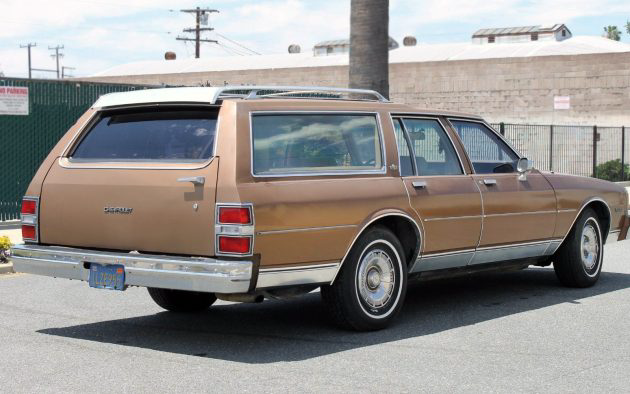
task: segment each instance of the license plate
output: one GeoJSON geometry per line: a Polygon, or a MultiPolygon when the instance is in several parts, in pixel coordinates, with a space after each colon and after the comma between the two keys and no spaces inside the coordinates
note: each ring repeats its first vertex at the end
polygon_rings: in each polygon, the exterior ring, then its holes
{"type": "Polygon", "coordinates": [[[89,286],[95,288],[124,291],[125,289],[125,271],[123,265],[106,265],[91,263],[90,265],[89,282],[89,286]]]}

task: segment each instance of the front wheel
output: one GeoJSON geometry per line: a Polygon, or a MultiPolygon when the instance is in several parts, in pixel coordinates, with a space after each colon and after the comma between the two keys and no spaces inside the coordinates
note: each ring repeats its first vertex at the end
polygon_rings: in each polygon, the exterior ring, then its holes
{"type": "Polygon", "coordinates": [[[153,301],[161,307],[172,312],[185,312],[189,313],[194,312],[200,312],[208,309],[216,300],[216,296],[212,293],[197,292],[156,288],[148,288],[148,291],[153,301]]]}
{"type": "Polygon", "coordinates": [[[339,326],[360,331],[366,331],[382,329],[389,325],[401,309],[406,294],[407,282],[407,269],[403,249],[397,237],[389,230],[383,227],[374,227],[361,236],[347,257],[335,282],[331,285],[322,286],[321,293],[324,301],[330,310],[333,319],[339,326]]]}
{"type": "Polygon", "coordinates": [[[566,286],[583,288],[592,286],[596,283],[600,275],[602,267],[604,249],[600,223],[597,214],[590,208],[584,210],[563,244],[556,254],[553,259],[554,269],[557,276],[561,283],[566,286]]]}

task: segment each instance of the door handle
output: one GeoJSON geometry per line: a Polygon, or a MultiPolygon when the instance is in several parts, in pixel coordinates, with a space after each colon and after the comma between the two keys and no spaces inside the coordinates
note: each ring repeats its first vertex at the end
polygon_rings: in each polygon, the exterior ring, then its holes
{"type": "Polygon", "coordinates": [[[413,187],[417,189],[421,189],[426,188],[427,184],[426,181],[413,181],[412,184],[413,187]]]}
{"type": "Polygon", "coordinates": [[[196,176],[194,177],[185,177],[179,178],[178,177],[177,182],[190,182],[196,185],[203,185],[205,182],[205,177],[203,176],[196,176]]]}
{"type": "Polygon", "coordinates": [[[494,179],[484,179],[483,182],[484,184],[489,186],[496,185],[497,181],[494,179]]]}

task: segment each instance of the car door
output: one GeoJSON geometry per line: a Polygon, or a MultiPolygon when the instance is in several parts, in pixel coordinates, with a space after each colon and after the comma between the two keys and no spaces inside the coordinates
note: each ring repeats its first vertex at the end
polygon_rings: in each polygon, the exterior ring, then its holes
{"type": "Polygon", "coordinates": [[[493,130],[483,122],[459,119],[449,119],[464,147],[475,173],[472,177],[480,187],[483,203],[483,231],[475,257],[471,260],[471,264],[479,264],[545,255],[553,235],[557,213],[555,193],[552,187],[543,175],[534,170],[522,176],[516,171],[519,155],[493,130]]]}
{"type": "Polygon", "coordinates": [[[419,216],[423,227],[423,252],[410,272],[416,272],[466,266],[473,256],[481,234],[482,206],[479,188],[466,170],[447,130],[438,118],[403,116],[392,118],[395,130],[400,163],[399,166],[402,179],[409,196],[411,206],[419,216]]]}

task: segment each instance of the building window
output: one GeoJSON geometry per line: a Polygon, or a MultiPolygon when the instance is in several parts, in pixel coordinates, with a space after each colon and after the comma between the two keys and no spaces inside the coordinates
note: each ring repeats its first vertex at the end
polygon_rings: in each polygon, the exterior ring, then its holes
{"type": "Polygon", "coordinates": [[[329,54],[333,53],[333,47],[330,46],[326,48],[326,53],[329,54]]]}
{"type": "Polygon", "coordinates": [[[538,33],[532,33],[531,36],[531,41],[537,41],[538,39],[538,33]]]}
{"type": "Polygon", "coordinates": [[[566,30],[563,29],[562,32],[562,37],[566,37],[566,30]]]}
{"type": "Polygon", "coordinates": [[[488,39],[488,43],[495,43],[495,36],[489,36],[488,39]]]}

